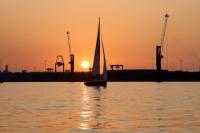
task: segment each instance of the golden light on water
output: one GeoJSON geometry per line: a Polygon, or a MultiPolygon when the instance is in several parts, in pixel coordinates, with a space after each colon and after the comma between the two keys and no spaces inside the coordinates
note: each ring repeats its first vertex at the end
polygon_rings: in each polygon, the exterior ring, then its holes
{"type": "Polygon", "coordinates": [[[82,120],[80,123],[80,127],[79,128],[83,130],[89,129],[90,128],[89,123],[89,119],[90,121],[92,113],[91,108],[90,104],[89,106],[90,102],[90,97],[88,93],[88,89],[86,88],[84,88],[80,91],[82,91],[81,103],[82,105],[81,109],[80,116],[82,120]]]}

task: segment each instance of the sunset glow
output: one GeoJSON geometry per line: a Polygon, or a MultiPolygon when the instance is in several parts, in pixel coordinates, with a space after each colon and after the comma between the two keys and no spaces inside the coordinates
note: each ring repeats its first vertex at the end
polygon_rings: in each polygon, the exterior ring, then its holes
{"type": "Polygon", "coordinates": [[[81,63],[82,68],[87,69],[89,68],[89,62],[86,60],[81,63]]]}
{"type": "MultiPolygon", "coordinates": [[[[9,70],[13,71],[25,69],[29,71],[37,70],[40,71],[44,70],[44,60],[47,60],[47,67],[54,67],[55,59],[58,54],[62,54],[66,62],[69,62],[66,31],[70,31],[72,50],[75,56],[75,70],[82,69],[78,67],[81,61],[85,57],[89,57],[88,59],[90,62],[93,58],[95,47],[98,22],[98,17],[101,16],[101,31],[105,45],[106,56],[110,64],[123,64],[128,69],[148,69],[155,68],[155,46],[159,43],[163,25],[163,18],[166,13],[170,14],[164,47],[163,69],[176,70],[180,70],[180,60],[183,59],[183,70],[199,70],[199,66],[200,56],[199,52],[200,46],[200,38],[199,40],[200,30],[199,26],[200,21],[199,10],[200,4],[199,0],[186,1],[180,0],[155,0],[151,1],[147,0],[101,0],[97,1],[91,0],[76,1],[72,0],[58,0],[60,1],[50,0],[35,1],[25,0],[0,0],[0,14],[1,18],[0,27],[0,64],[1,70],[3,70],[5,65],[9,64],[9,70]]],[[[69,69],[68,64],[65,69],[69,69]]]]}

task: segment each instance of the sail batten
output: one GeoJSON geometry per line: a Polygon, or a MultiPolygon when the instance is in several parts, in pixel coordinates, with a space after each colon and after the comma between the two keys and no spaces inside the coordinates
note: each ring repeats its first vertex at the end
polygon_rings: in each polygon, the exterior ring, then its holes
{"type": "Polygon", "coordinates": [[[100,74],[100,17],[99,19],[98,30],[96,44],[95,54],[93,62],[92,75],[95,76],[99,76],[100,74]]]}

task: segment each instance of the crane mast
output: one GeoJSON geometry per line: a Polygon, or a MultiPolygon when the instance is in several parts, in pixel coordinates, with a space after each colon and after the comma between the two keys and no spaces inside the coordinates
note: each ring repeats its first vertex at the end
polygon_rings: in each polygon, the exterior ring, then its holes
{"type": "Polygon", "coordinates": [[[165,16],[164,25],[161,37],[160,44],[156,46],[156,63],[157,71],[160,71],[161,69],[161,60],[163,57],[163,50],[165,37],[167,24],[169,16],[167,13],[165,16]]]}
{"type": "Polygon", "coordinates": [[[74,54],[72,52],[71,43],[70,36],[70,32],[65,33],[67,34],[68,42],[69,52],[69,56],[70,62],[69,60],[70,68],[70,72],[73,73],[74,73],[74,54]]]}

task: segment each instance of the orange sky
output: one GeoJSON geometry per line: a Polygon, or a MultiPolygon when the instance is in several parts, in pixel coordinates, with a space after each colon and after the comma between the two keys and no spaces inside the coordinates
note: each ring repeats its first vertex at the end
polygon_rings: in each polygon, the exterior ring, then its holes
{"type": "Polygon", "coordinates": [[[180,60],[183,59],[183,70],[199,70],[200,64],[200,25],[200,0],[33,0],[1,0],[0,3],[0,60],[1,68],[7,63],[12,71],[20,71],[24,68],[31,72],[35,69],[43,72],[46,59],[48,67],[54,67],[57,54],[61,54],[65,57],[66,69],[69,69],[68,60],[68,55],[66,31],[71,31],[72,48],[75,54],[75,69],[80,68],[81,60],[88,60],[92,63],[96,40],[98,16],[101,16],[101,30],[103,37],[108,64],[124,64],[126,69],[133,68],[152,68],[152,56],[155,63],[155,47],[160,39],[164,16],[166,12],[170,15],[167,32],[164,55],[165,57],[163,61],[164,68],[167,68],[167,60],[168,62],[168,69],[180,69],[180,60]]]}

